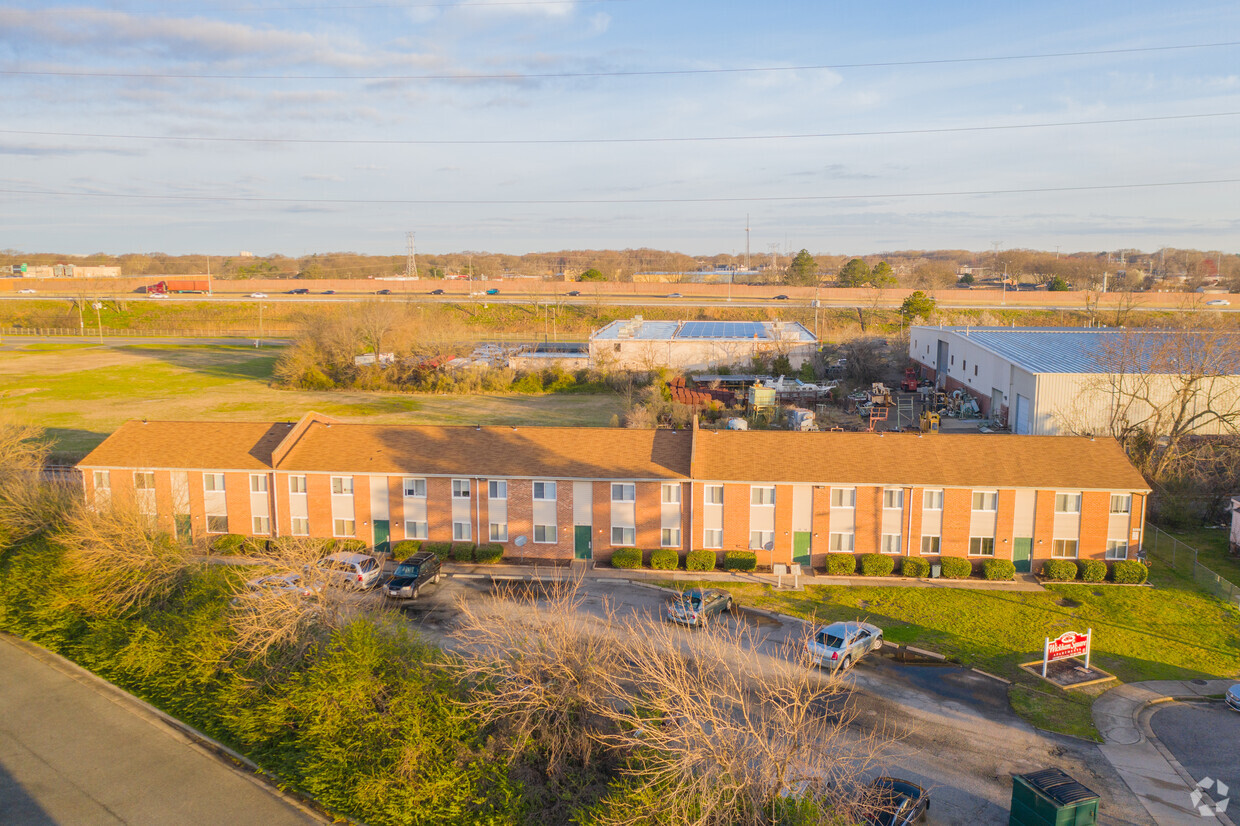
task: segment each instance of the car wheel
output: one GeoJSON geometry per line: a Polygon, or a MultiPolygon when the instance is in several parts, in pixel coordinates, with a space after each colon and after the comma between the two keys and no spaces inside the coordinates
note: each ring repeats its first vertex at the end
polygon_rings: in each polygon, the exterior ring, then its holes
{"type": "Polygon", "coordinates": [[[732,613],[733,604],[731,599],[729,598],[726,602],[723,610],[729,613],[732,613]]]}
{"type": "Polygon", "coordinates": [[[440,579],[440,573],[439,575],[438,573],[434,575],[432,579],[432,583],[437,584],[439,583],[440,579]]]}
{"type": "Polygon", "coordinates": [[[847,671],[851,666],[851,656],[849,655],[844,658],[844,659],[840,667],[840,671],[847,671]]]}
{"type": "Polygon", "coordinates": [[[881,651],[883,644],[883,638],[881,634],[876,637],[873,650],[881,651]]]}
{"type": "Polygon", "coordinates": [[[411,591],[411,596],[410,594],[411,599],[415,599],[419,596],[420,588],[416,588],[411,591]]]}

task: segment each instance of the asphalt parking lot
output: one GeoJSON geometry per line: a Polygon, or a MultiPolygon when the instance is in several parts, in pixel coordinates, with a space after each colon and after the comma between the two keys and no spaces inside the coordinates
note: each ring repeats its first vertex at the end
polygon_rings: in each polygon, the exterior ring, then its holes
{"type": "MultiPolygon", "coordinates": [[[[1240,811],[1240,713],[1229,709],[1220,701],[1173,702],[1160,705],[1150,718],[1150,726],[1158,740],[1165,746],[1195,780],[1200,782],[1207,778],[1221,781],[1227,786],[1231,800],[1236,805],[1231,814],[1234,820],[1236,811],[1240,811]]],[[[1211,787],[1211,798],[1218,799],[1211,787]]]]}

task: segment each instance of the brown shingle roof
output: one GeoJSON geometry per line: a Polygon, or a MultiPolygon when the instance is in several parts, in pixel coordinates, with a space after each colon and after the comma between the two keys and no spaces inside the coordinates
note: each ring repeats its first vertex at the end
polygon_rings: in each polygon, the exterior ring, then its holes
{"type": "Polygon", "coordinates": [[[801,433],[770,431],[698,431],[692,470],[693,479],[727,481],[765,481],[1012,488],[1017,487],[1147,491],[1147,483],[1130,463],[1116,440],[1100,438],[965,434],[926,435],[895,433],[801,433]]]}
{"type": "Polygon", "coordinates": [[[571,478],[684,478],[689,473],[691,434],[685,431],[557,427],[462,427],[354,424],[330,424],[315,421],[279,463],[282,470],[372,473],[571,478]]]}
{"type": "Polygon", "coordinates": [[[166,468],[184,469],[251,470],[270,469],[272,451],[292,428],[290,423],[140,421],[132,420],[125,423],[78,464],[85,467],[166,468]]]}

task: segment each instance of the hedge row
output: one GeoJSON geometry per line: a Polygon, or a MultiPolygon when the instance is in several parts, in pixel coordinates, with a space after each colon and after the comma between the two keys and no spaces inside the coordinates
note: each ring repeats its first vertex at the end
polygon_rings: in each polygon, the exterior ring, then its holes
{"type": "Polygon", "coordinates": [[[1070,582],[1079,578],[1086,582],[1103,582],[1108,576],[1114,582],[1124,584],[1143,584],[1148,576],[1148,568],[1142,563],[1135,560],[1119,560],[1110,564],[1109,571],[1107,563],[1101,560],[1087,560],[1053,559],[1045,562],[1042,571],[1042,577],[1049,581],[1070,582]]]}
{"type": "MultiPolygon", "coordinates": [[[[671,548],[660,548],[646,552],[635,548],[618,548],[613,551],[610,564],[613,568],[624,569],[637,569],[642,567],[647,554],[649,555],[649,567],[656,570],[678,570],[683,564],[678,552],[671,548]]],[[[683,561],[684,570],[698,572],[716,571],[718,558],[715,551],[701,549],[688,552],[683,561]]],[[[749,551],[731,551],[726,553],[723,566],[725,570],[754,571],[757,563],[756,553],[749,551]]]]}

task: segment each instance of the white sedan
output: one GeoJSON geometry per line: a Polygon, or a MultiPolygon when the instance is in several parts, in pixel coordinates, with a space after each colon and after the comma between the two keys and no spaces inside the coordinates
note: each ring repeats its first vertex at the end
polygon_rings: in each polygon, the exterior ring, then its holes
{"type": "Polygon", "coordinates": [[[812,663],[828,668],[833,672],[846,670],[863,656],[871,651],[881,650],[883,643],[882,630],[872,624],[856,621],[838,622],[818,628],[811,639],[806,642],[806,654],[812,663]]]}
{"type": "Polygon", "coordinates": [[[1223,299],[1216,299],[1205,302],[1207,306],[1230,306],[1229,300],[1223,299]]]}
{"type": "Polygon", "coordinates": [[[35,294],[37,291],[31,288],[22,289],[17,291],[20,294],[35,294]]]}
{"type": "Polygon", "coordinates": [[[254,298],[268,298],[267,294],[259,292],[254,292],[256,293],[251,293],[249,297],[254,298]]]}

